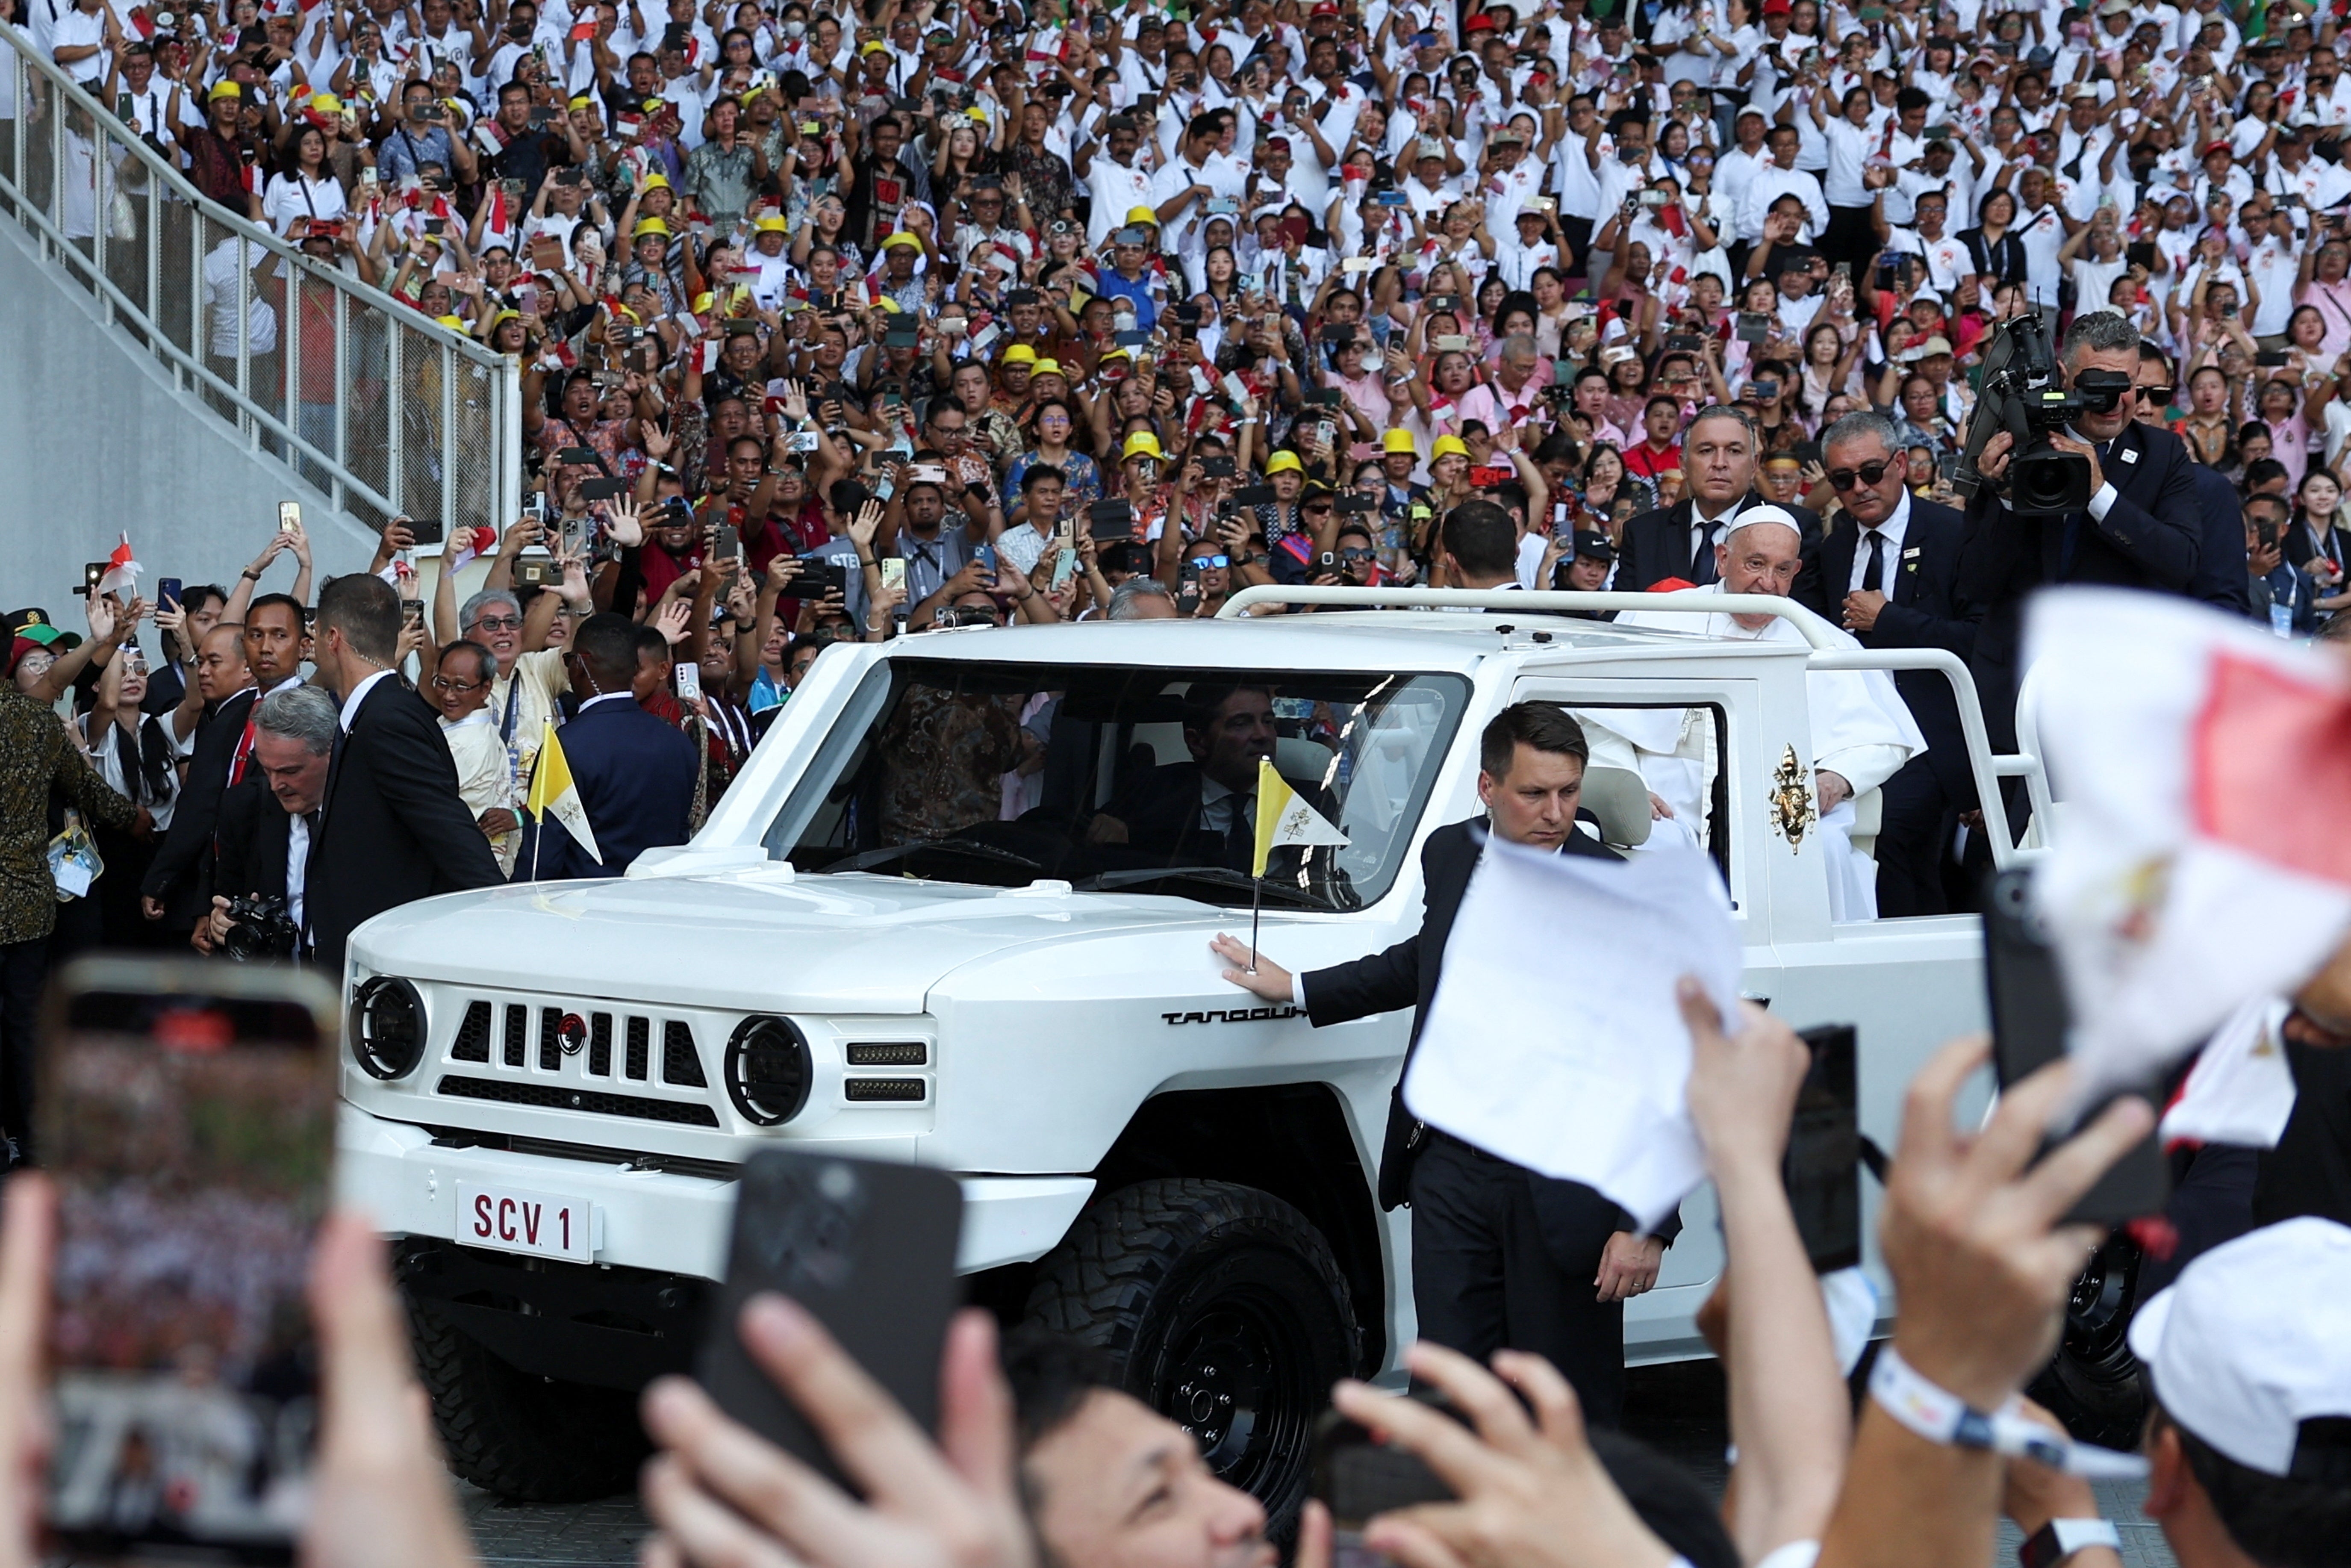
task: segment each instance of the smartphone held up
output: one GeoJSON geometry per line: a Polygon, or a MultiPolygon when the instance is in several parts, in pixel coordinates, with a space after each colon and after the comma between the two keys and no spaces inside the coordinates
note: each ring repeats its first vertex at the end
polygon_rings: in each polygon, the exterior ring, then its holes
{"type": "Polygon", "coordinates": [[[54,991],[43,1039],[38,1103],[42,1157],[59,1190],[51,1356],[56,1371],[56,1438],[47,1500],[47,1522],[81,1560],[149,1559],[161,1554],[239,1563],[289,1563],[302,1526],[318,1420],[316,1355],[304,1293],[314,1238],[329,1199],[334,1096],[334,996],[319,977],[283,967],[99,957],[70,966],[54,991]]]}

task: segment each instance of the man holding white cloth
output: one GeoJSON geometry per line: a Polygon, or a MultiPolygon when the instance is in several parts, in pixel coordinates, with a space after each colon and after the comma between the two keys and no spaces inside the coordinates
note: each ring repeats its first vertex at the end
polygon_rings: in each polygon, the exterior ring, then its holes
{"type": "MultiPolygon", "coordinates": [[[[1834,921],[1875,919],[1877,911],[1874,871],[1851,847],[1855,798],[1879,787],[1928,745],[1886,672],[1813,671],[1806,675],[1813,786],[1830,862],[1830,913],[1834,921]]],[[[1664,709],[1579,715],[1593,736],[1593,762],[1636,768],[1660,808],[1694,838],[1703,832],[1706,780],[1717,764],[1706,755],[1713,733],[1696,710],[1664,709]]],[[[1789,595],[1802,564],[1802,537],[1794,517],[1778,507],[1765,506],[1746,509],[1717,549],[1718,581],[1696,591],[1730,595],[1789,595]]],[[[1694,632],[1712,637],[1804,643],[1803,632],[1777,614],[1740,614],[1727,609],[1703,617],[1667,612],[1625,612],[1615,623],[1694,632]]],[[[1861,646],[1849,633],[1832,630],[1838,647],[1861,646]]]]}

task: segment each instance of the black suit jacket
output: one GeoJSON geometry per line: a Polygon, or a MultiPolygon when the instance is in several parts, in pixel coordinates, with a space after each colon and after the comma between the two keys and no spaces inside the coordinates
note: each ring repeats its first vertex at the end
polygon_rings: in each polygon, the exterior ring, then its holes
{"type": "MultiPolygon", "coordinates": [[[[1967,601],[1959,591],[1959,559],[1967,522],[1959,509],[1912,497],[1899,559],[1886,562],[1886,602],[1871,631],[1855,634],[1866,649],[1940,648],[1969,661],[1974,651],[1982,609],[1967,601]]],[[[1971,806],[1975,794],[1956,697],[1949,680],[1931,671],[1894,672],[1894,683],[1929,745],[1924,759],[1949,799],[1971,806]]],[[[1822,544],[1814,597],[1803,601],[1834,624],[1842,624],[1844,604],[1863,532],[1850,517],[1841,517],[1822,544]]]]}
{"type": "Polygon", "coordinates": [[[460,798],[455,766],[434,710],[395,674],[372,685],[337,745],[322,801],[323,825],[311,848],[306,873],[305,915],[316,963],[339,982],[350,931],[376,914],[430,895],[492,885],[503,880],[487,841],[460,798]]]}
{"type": "Polygon", "coordinates": [[[141,893],[165,904],[167,923],[176,929],[192,925],[198,914],[208,910],[214,885],[212,872],[215,830],[235,753],[260,693],[251,686],[223,699],[200,723],[172,822],[141,882],[141,893]]]}
{"type": "Polygon", "coordinates": [[[2190,473],[2199,508],[2200,537],[2195,569],[2187,591],[2190,597],[2240,615],[2252,615],[2249,567],[2244,541],[2242,506],[2234,486],[2215,468],[2191,461],[2190,473]]]}
{"type": "Polygon", "coordinates": [[[288,894],[287,869],[292,820],[256,773],[224,793],[216,832],[214,890],[227,898],[254,895],[283,898],[288,894]]]}
{"type": "MultiPolygon", "coordinates": [[[[1254,834],[1244,831],[1238,836],[1201,826],[1203,779],[1199,765],[1189,760],[1154,766],[1136,774],[1103,810],[1127,826],[1126,847],[1152,865],[1219,865],[1247,873],[1254,862],[1254,834]]],[[[1311,784],[1293,783],[1292,788],[1315,810],[1334,821],[1338,814],[1325,792],[1311,784]]]]}
{"type": "Polygon", "coordinates": [[[1973,664],[1995,747],[2012,750],[2022,603],[2035,588],[2060,582],[2105,584],[2186,594],[2195,579],[2204,527],[2192,471],[2196,465],[2179,436],[2133,421],[2115,440],[2112,459],[2100,465],[2118,496],[2103,520],[2080,512],[2073,517],[2074,551],[2070,564],[2064,559],[2067,517],[2018,516],[1986,486],[1970,504],[1959,591],[1967,601],[1985,607],[1973,664]]]}
{"type": "MultiPolygon", "coordinates": [[[[1426,1130],[1404,1106],[1400,1084],[1416,1049],[1426,1011],[1437,989],[1450,929],[1486,839],[1487,825],[1475,820],[1447,825],[1432,832],[1423,846],[1424,921],[1420,930],[1383,952],[1302,975],[1300,988],[1311,1022],[1318,1028],[1410,1006],[1416,1009],[1407,1051],[1391,1101],[1377,1181],[1378,1198],[1384,1210],[1405,1202],[1410,1165],[1425,1143],[1426,1130]]],[[[1568,834],[1562,852],[1618,861],[1621,855],[1578,830],[1568,834]]],[[[1656,1233],[1669,1242],[1679,1230],[1678,1214],[1669,1217],[1656,1233]]],[[[1632,1217],[1620,1214],[1619,1228],[1634,1228],[1632,1217]]]]}
{"type": "Polygon", "coordinates": [[[517,859],[517,877],[553,880],[619,876],[646,849],[686,842],[698,759],[694,744],[684,733],[625,697],[587,706],[559,731],[559,743],[602,860],[600,865],[560,823],[529,823],[517,859]]]}
{"type": "MultiPolygon", "coordinates": [[[[1687,497],[1673,506],[1636,515],[1625,524],[1612,587],[1619,591],[1645,591],[1666,579],[1687,578],[1690,569],[1694,502],[1687,497]]],[[[1823,539],[1819,516],[1798,506],[1784,507],[1800,524],[1803,558],[1794,592],[1800,599],[1818,576],[1817,550],[1823,539]]],[[[1741,512],[1770,502],[1752,489],[1740,506],[1741,512]]]]}

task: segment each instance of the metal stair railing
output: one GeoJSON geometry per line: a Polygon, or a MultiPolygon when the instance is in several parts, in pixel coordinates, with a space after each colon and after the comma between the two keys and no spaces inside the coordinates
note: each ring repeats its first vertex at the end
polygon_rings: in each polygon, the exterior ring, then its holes
{"type": "Polygon", "coordinates": [[[516,364],[349,275],[313,260],[237,214],[205,198],[152,146],[46,56],[26,30],[0,22],[0,218],[24,229],[45,256],[133,347],[159,360],[254,451],[277,458],[326,495],[336,508],[378,530],[395,515],[502,530],[518,513],[522,478],[521,394],[516,364]]]}

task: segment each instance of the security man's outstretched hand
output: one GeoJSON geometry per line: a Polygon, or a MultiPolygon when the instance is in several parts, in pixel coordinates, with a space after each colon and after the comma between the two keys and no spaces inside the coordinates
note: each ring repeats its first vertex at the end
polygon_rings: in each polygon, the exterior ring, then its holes
{"type": "Polygon", "coordinates": [[[1254,973],[1250,969],[1251,950],[1246,943],[1221,932],[1211,942],[1212,950],[1230,966],[1222,971],[1224,979],[1266,1000],[1285,1003],[1293,1000],[1293,978],[1290,973],[1258,953],[1254,973]]]}

